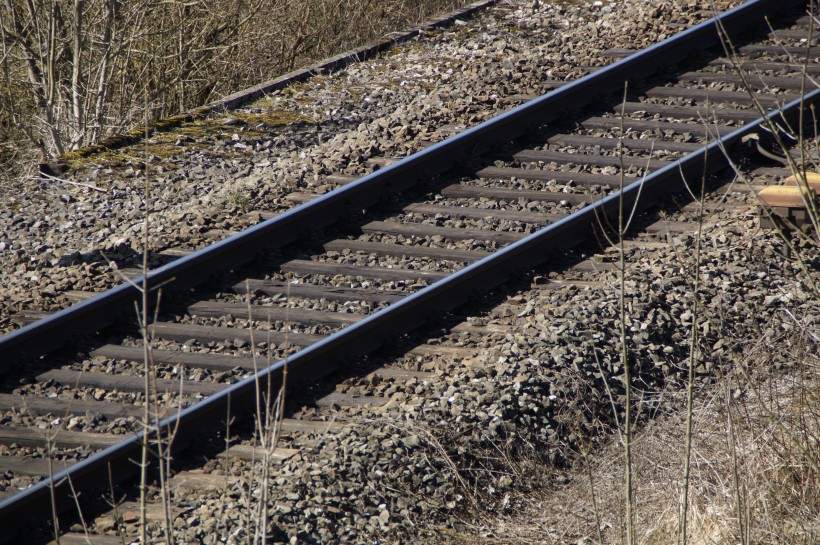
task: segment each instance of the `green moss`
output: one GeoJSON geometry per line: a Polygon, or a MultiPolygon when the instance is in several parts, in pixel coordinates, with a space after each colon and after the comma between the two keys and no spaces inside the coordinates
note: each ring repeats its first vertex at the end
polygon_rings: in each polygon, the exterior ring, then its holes
{"type": "Polygon", "coordinates": [[[70,165],[71,170],[80,170],[99,167],[116,168],[123,167],[127,165],[143,165],[146,161],[151,165],[161,165],[172,170],[174,165],[165,161],[185,150],[185,147],[173,145],[170,141],[176,142],[178,135],[171,135],[173,139],[163,142],[153,142],[146,146],[135,146],[116,149],[103,149],[91,154],[84,153],[80,154],[71,153],[66,155],[62,158],[70,165]]]}
{"type": "Polygon", "coordinates": [[[268,96],[264,96],[260,98],[253,101],[248,104],[251,108],[272,108],[272,99],[268,96]]]}
{"type": "Polygon", "coordinates": [[[314,123],[318,123],[315,119],[302,115],[280,110],[273,110],[263,113],[254,113],[232,112],[230,116],[250,126],[255,126],[260,124],[264,124],[270,127],[286,125],[297,122],[314,123]]]}
{"type": "Polygon", "coordinates": [[[148,155],[149,162],[153,162],[157,159],[163,159],[172,157],[180,153],[185,148],[180,146],[165,144],[153,144],[144,148],[148,155]]]}
{"type": "Polygon", "coordinates": [[[197,139],[212,135],[217,132],[222,123],[210,118],[208,119],[200,120],[190,123],[188,123],[178,128],[179,129],[172,134],[176,137],[183,136],[197,139]]]}
{"type": "Polygon", "coordinates": [[[62,156],[62,160],[70,165],[71,170],[82,170],[86,168],[90,168],[102,166],[111,167],[117,167],[125,165],[129,160],[123,153],[117,150],[111,150],[101,146],[93,146],[94,149],[86,148],[68,153],[62,156]]]}
{"type": "Polygon", "coordinates": [[[103,154],[108,151],[109,151],[107,147],[102,145],[93,145],[73,151],[65,153],[60,159],[68,164],[72,165],[92,156],[103,154]]]}
{"type": "MultiPolygon", "coordinates": [[[[163,122],[151,127],[152,135],[145,146],[145,127],[137,128],[118,138],[108,140],[103,144],[88,147],[65,154],[62,158],[74,170],[98,167],[118,168],[130,164],[144,164],[147,158],[150,165],[161,165],[172,170],[174,164],[163,162],[189,149],[207,145],[199,140],[210,135],[216,134],[225,128],[221,120],[210,118],[191,120],[189,116],[178,116],[168,122],[163,122]],[[181,138],[193,138],[182,146],[177,146],[176,142],[181,138]],[[183,117],[190,120],[184,123],[178,123],[183,117]]],[[[267,114],[244,114],[235,112],[231,115],[244,123],[257,125],[264,122],[269,125],[282,125],[296,121],[314,121],[309,118],[293,114],[274,112],[267,114]]]]}

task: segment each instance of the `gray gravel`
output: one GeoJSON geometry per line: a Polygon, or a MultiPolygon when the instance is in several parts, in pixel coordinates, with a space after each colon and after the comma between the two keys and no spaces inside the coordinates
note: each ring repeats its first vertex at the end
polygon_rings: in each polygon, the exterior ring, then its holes
{"type": "MultiPolygon", "coordinates": [[[[276,469],[271,483],[270,522],[276,541],[300,543],[351,542],[417,542],[425,536],[432,542],[442,541],[435,527],[457,534],[471,514],[512,514],[534,486],[559,486],[565,481],[560,470],[538,477],[526,472],[532,459],[562,465],[573,448],[613,421],[604,383],[622,408],[623,387],[617,331],[619,299],[614,272],[597,276],[605,284],[599,288],[526,289],[469,322],[509,326],[508,334],[450,334],[427,342],[480,347],[484,352],[470,361],[448,361],[444,358],[406,356],[384,364],[436,373],[431,379],[399,381],[351,378],[336,388],[350,394],[390,396],[390,405],[378,411],[336,411],[337,416],[353,423],[342,432],[323,435],[296,444],[301,454],[276,469]]],[[[788,315],[816,318],[819,308],[796,266],[775,267],[776,237],[757,231],[756,219],[741,215],[718,223],[706,232],[701,274],[699,326],[704,357],[696,372],[701,385],[715,380],[717,370],[742,356],[746,341],[765,329],[776,331],[795,327],[788,315]]],[[[693,289],[690,283],[694,238],[681,236],[682,253],[671,248],[631,253],[627,260],[626,304],[633,383],[642,398],[643,415],[680,410],[667,402],[663,392],[678,388],[685,378],[693,289]]],[[[230,465],[231,474],[243,476],[237,486],[223,493],[180,493],[190,525],[178,531],[181,540],[240,543],[253,526],[240,517],[259,490],[258,468],[238,460],[230,465]]],[[[300,416],[331,418],[334,411],[307,409],[300,416]]],[[[790,354],[785,351],[770,362],[773,367],[789,366],[790,354]]],[[[221,463],[211,462],[205,469],[224,469],[221,463]]]]}
{"type": "MultiPolygon", "coordinates": [[[[391,396],[391,406],[346,431],[321,437],[316,443],[303,446],[299,459],[285,464],[274,479],[271,523],[281,539],[299,542],[417,542],[420,524],[428,530],[438,525],[458,529],[469,513],[511,513],[534,485],[563,483],[560,471],[538,479],[526,473],[527,461],[535,458],[560,465],[573,447],[613,420],[605,382],[620,408],[624,393],[617,332],[619,296],[611,273],[604,289],[525,290],[479,319],[512,326],[507,335],[450,335],[441,342],[491,346],[497,353],[445,366],[438,362],[428,362],[438,375],[429,380],[394,383],[356,379],[345,382],[345,391],[391,396]]],[[[775,237],[754,231],[755,219],[740,218],[722,222],[705,233],[707,243],[702,266],[700,331],[704,361],[696,368],[700,384],[712,382],[717,367],[729,365],[743,352],[744,341],[759,334],[767,324],[775,330],[794,326],[784,311],[800,316],[817,316],[817,303],[793,266],[774,270],[775,237]]],[[[691,321],[692,288],[687,272],[694,265],[690,251],[681,256],[670,249],[643,257],[629,256],[626,298],[630,357],[635,386],[641,394],[643,415],[681,409],[667,404],[664,391],[678,388],[684,379],[691,321]]],[[[241,528],[230,521],[224,495],[201,499],[198,511],[219,514],[194,533],[199,536],[241,528]]],[[[788,353],[769,362],[775,367],[790,365],[788,353]]],[[[412,366],[425,367],[424,361],[414,361],[412,366]]],[[[691,249],[694,240],[683,241],[691,249]]]]}
{"type": "MultiPolygon", "coordinates": [[[[298,84],[247,107],[152,137],[148,144],[152,202],[150,244],[154,251],[169,247],[199,248],[210,241],[201,234],[214,229],[240,229],[252,223],[243,213],[252,210],[282,211],[293,205],[284,198],[291,191],[320,188],[326,175],[341,172],[364,174],[371,168],[364,163],[371,157],[407,155],[423,143],[447,137],[444,127],[473,125],[513,105],[504,96],[540,93],[543,79],[572,79],[584,74],[582,67],[603,65],[612,61],[600,52],[608,48],[654,42],[705,16],[698,2],[683,1],[655,6],[637,2],[580,2],[576,5],[543,6],[533,11],[531,2],[504,2],[490,13],[406,44],[380,58],[298,84]]],[[[99,291],[122,281],[111,269],[108,261],[131,267],[142,250],[142,191],[144,147],[137,146],[75,162],[69,181],[94,186],[102,191],[67,183],[21,180],[14,190],[0,197],[0,332],[16,328],[9,316],[20,310],[57,310],[71,303],[63,294],[67,290],[99,291]]]]}
{"type": "MultiPolygon", "coordinates": [[[[271,480],[270,525],[275,541],[294,543],[385,543],[442,542],[475,514],[513,512],[531,486],[562,484],[561,471],[538,477],[526,472],[529,459],[561,464],[589,433],[613,421],[605,384],[618,403],[623,397],[618,337],[613,333],[620,318],[614,273],[569,274],[604,282],[604,288],[525,289],[471,322],[507,326],[508,333],[452,333],[425,342],[476,348],[477,356],[467,361],[405,356],[389,365],[435,372],[433,379],[400,381],[351,378],[338,387],[349,394],[390,396],[390,403],[379,410],[305,409],[296,416],[351,420],[353,426],[299,443],[300,454],[277,467],[271,480]],[[450,534],[430,533],[444,527],[450,534]]],[[[699,3],[591,2],[531,9],[532,1],[508,1],[488,14],[399,48],[385,57],[298,85],[242,111],[259,117],[224,115],[206,123],[211,135],[172,135],[179,152],[156,159],[150,166],[157,206],[152,223],[152,247],[205,245],[207,229],[241,229],[246,210],[285,210],[288,192],[321,189],[324,176],[338,172],[364,174],[370,157],[407,154],[424,142],[444,137],[441,126],[474,124],[510,106],[504,95],[539,92],[542,79],[570,79],[583,74],[579,67],[608,63],[601,50],[656,41],[699,19],[699,3]],[[283,110],[307,119],[283,126],[259,126],[264,115],[283,110]]],[[[51,309],[67,304],[60,294],[65,289],[102,289],[116,281],[98,252],[126,264],[139,247],[139,163],[126,160],[119,166],[86,167],[72,179],[104,188],[105,193],[68,186],[20,186],[33,196],[4,195],[11,207],[0,215],[0,285],[0,321],[22,308],[51,309]]],[[[776,267],[776,238],[757,230],[757,220],[747,214],[721,219],[705,233],[701,293],[702,366],[697,369],[700,382],[706,383],[770,322],[790,328],[788,315],[817,317],[817,303],[794,266],[776,267]]],[[[671,410],[662,393],[683,381],[691,322],[693,237],[677,234],[678,249],[629,251],[626,292],[630,360],[646,413],[671,410]]],[[[174,526],[182,543],[246,543],[252,530],[247,507],[260,492],[257,467],[238,461],[208,463],[204,469],[239,475],[240,483],[224,492],[178,491],[175,500],[185,510],[174,526]]],[[[122,433],[135,425],[126,419],[107,423],[77,420],[73,427],[122,433]]],[[[329,284],[370,287],[379,283],[337,276],[329,284]]],[[[21,386],[36,395],[61,395],[59,386],[21,386]]],[[[517,204],[484,201],[482,207],[515,210],[517,204]]],[[[51,420],[6,414],[0,418],[45,423],[51,420]]],[[[789,366],[786,352],[771,365],[789,366]]],[[[413,287],[390,282],[388,289],[409,290],[413,287]]],[[[245,355],[249,348],[236,346],[228,352],[245,355]]],[[[539,204],[537,210],[556,211],[553,205],[539,204]]],[[[208,380],[235,380],[230,374],[208,380]]],[[[97,530],[112,530],[100,520],[97,530]]]]}

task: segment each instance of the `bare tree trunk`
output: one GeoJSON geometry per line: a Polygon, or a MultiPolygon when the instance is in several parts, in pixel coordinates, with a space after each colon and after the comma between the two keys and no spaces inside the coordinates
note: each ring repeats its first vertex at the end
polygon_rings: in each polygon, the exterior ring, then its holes
{"type": "Polygon", "coordinates": [[[71,144],[72,148],[79,145],[84,139],[85,128],[84,111],[83,105],[84,101],[84,93],[81,84],[82,52],[83,48],[83,0],[75,0],[74,5],[73,52],[72,67],[72,90],[73,122],[71,144]]]}
{"type": "MultiPolygon", "coordinates": [[[[381,12],[373,0],[200,0],[188,3],[141,0],[0,0],[0,71],[0,139],[31,142],[25,145],[29,155],[36,148],[44,160],[98,142],[112,133],[127,130],[140,123],[185,110],[249,84],[275,76],[301,63],[336,52],[337,48],[372,39],[421,7],[415,0],[385,0],[381,12]],[[148,105],[134,98],[148,96],[148,105]]],[[[425,7],[439,9],[462,0],[426,0],[425,7]]]]}
{"type": "Polygon", "coordinates": [[[110,62],[112,51],[112,43],[117,10],[117,0],[109,0],[102,44],[103,55],[99,71],[96,93],[96,98],[94,106],[95,124],[91,129],[90,140],[96,143],[100,138],[104,130],[105,114],[106,108],[108,104],[107,100],[110,80],[110,62]]]}

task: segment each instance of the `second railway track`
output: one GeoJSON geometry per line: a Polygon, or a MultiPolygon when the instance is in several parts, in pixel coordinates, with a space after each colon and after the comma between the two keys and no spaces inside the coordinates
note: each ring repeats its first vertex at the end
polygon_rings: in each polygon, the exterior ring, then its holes
{"type": "MultiPolygon", "coordinates": [[[[697,230],[689,203],[676,210],[667,199],[683,189],[682,176],[690,181],[728,166],[720,147],[735,152],[749,134],[765,135],[767,129],[722,48],[714,22],[707,22],[540,97],[519,96],[526,104],[406,158],[383,158],[377,171],[358,180],[344,175],[328,177],[327,184],[339,187],[326,194],[292,194],[289,199],[304,204],[282,214],[254,213],[269,218],[241,233],[213,232],[228,238],[200,251],[177,249],[165,253],[171,263],[148,274],[147,284],[164,289],[157,320],[149,326],[155,339],[151,355],[157,376],[149,380],[166,411],[161,429],[178,428],[172,447],[175,459],[185,455],[183,448],[230,414],[237,417],[254,409],[257,388],[278,390],[285,366],[295,388],[283,430],[301,438],[339,428],[327,411],[350,410],[348,417],[376,418],[379,406],[395,403],[391,396],[439,374],[434,356],[459,362],[486,359],[493,349],[423,342],[424,336],[405,338],[431,320],[454,334],[485,336],[502,344],[517,332],[505,323],[454,323],[448,313],[490,290],[547,263],[554,277],[541,283],[540,290],[598,286],[616,269],[604,246],[595,248],[594,240],[622,205],[640,207],[627,246],[645,251],[679,243],[697,230]],[[379,349],[401,353],[398,364],[366,366],[366,379],[335,392],[311,383],[379,349]],[[659,216],[659,201],[669,215],[659,216]],[[620,100],[627,80],[627,100],[620,100]]],[[[0,396],[0,409],[25,412],[33,425],[48,423],[62,429],[55,437],[56,448],[44,459],[39,432],[15,426],[2,432],[8,448],[0,463],[8,481],[31,486],[0,501],[0,518],[7,524],[35,508],[48,520],[52,489],[61,508],[71,507],[73,493],[99,490],[101,481],[123,479],[133,472],[144,439],[139,423],[145,398],[141,338],[123,317],[136,299],[137,287],[127,283],[0,338],[0,354],[9,361],[26,353],[38,356],[69,340],[78,348],[36,360],[37,372],[20,375],[27,384],[0,396]]],[[[739,65],[748,71],[747,81],[774,121],[793,120],[820,95],[803,76],[803,65],[789,55],[808,54],[807,74],[820,71],[812,44],[806,44],[812,22],[794,1],[791,13],[780,3],[756,0],[720,16],[721,23],[738,45],[739,65]],[[770,32],[760,26],[776,5],[785,11],[770,32]]],[[[713,215],[745,209],[750,188],[738,188],[742,202],[710,201],[708,209],[713,215]]],[[[226,453],[250,461],[262,454],[251,444],[236,444],[226,453]]],[[[274,458],[287,459],[297,454],[298,438],[273,451],[274,458]]],[[[194,481],[202,473],[182,471],[176,479],[194,481]]],[[[768,166],[765,173],[783,176],[787,171],[768,166]]],[[[91,543],[107,543],[102,535],[91,543]]]]}

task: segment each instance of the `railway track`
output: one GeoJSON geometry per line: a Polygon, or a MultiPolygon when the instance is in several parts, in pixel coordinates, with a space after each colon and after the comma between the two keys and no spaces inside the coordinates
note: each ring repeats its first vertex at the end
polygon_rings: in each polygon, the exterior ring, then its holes
{"type": "MultiPolygon", "coordinates": [[[[240,233],[213,232],[214,237],[231,235],[204,250],[165,252],[171,263],[0,338],[0,353],[11,377],[25,377],[25,385],[0,396],[2,410],[26,412],[35,423],[77,421],[54,436],[55,443],[43,451],[43,432],[16,426],[2,430],[6,453],[0,461],[8,480],[32,485],[0,501],[0,519],[8,528],[25,513],[49,520],[53,497],[60,510],[72,508],[74,494],[90,495],[104,483],[133,477],[145,437],[139,425],[146,382],[142,369],[143,345],[126,312],[139,297],[138,285],[162,286],[162,302],[151,328],[155,341],[150,355],[158,376],[149,380],[166,412],[159,429],[177,429],[171,447],[175,459],[185,455],[184,449],[229,412],[235,417],[254,412],[257,389],[278,391],[287,366],[289,382],[309,391],[310,382],[344,369],[351,361],[392,345],[414,330],[546,261],[560,275],[547,285],[594,283],[613,267],[604,250],[590,256],[579,251],[621,207],[636,204],[641,212],[630,245],[646,249],[697,228],[691,221],[657,221],[656,203],[685,188],[683,182],[728,166],[719,148],[738,150],[748,134],[766,135],[766,126],[724,54],[713,22],[707,22],[664,42],[538,97],[516,97],[527,104],[408,157],[378,160],[379,171],[359,179],[335,175],[326,181],[339,187],[325,195],[293,194],[290,199],[303,204],[240,233]],[[72,431],[86,420],[101,417],[112,423],[104,433],[72,431]],[[12,369],[11,361],[25,362],[37,371],[12,369]],[[628,79],[627,99],[621,98],[628,79]]],[[[721,15],[721,23],[737,43],[741,66],[772,121],[796,120],[801,108],[815,103],[819,94],[801,75],[803,66],[794,56],[808,53],[807,74],[820,72],[809,36],[810,17],[791,11],[802,4],[757,0],[721,15]],[[773,32],[760,31],[762,19],[785,9],[773,32]]],[[[390,401],[379,393],[309,392],[305,405],[366,411],[390,401]]],[[[282,424],[287,433],[310,435],[336,426],[299,409],[282,424]]],[[[432,378],[431,371],[397,366],[368,369],[378,380],[400,384],[432,378]]],[[[469,360],[476,350],[421,343],[405,352],[424,359],[433,354],[469,360]]],[[[446,327],[478,334],[509,334],[509,328],[450,324],[446,327]]],[[[227,453],[251,461],[262,455],[252,445],[236,444],[227,453]]],[[[175,477],[180,481],[209,478],[190,470],[175,477]]],[[[280,460],[294,456],[295,450],[287,446],[273,452],[280,460]]],[[[91,543],[107,543],[107,536],[96,536],[91,543]]],[[[768,174],[786,172],[768,167],[768,174]]]]}

